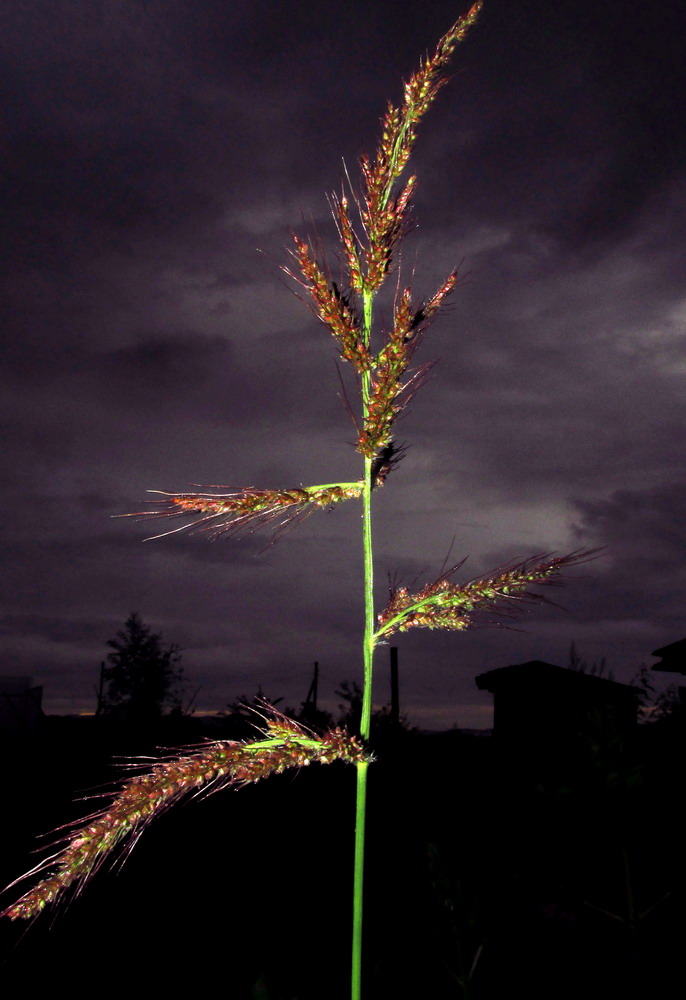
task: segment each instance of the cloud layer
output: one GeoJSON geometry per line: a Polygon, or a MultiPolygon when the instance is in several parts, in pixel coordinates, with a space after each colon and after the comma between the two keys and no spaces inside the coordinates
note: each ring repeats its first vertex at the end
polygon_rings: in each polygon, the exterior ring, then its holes
{"type": "MultiPolygon", "coordinates": [[[[359,512],[352,506],[314,516],[263,554],[260,539],[210,543],[180,536],[140,545],[149,527],[109,516],[145,508],[147,488],[187,489],[189,483],[276,487],[359,478],[353,428],[341,402],[333,344],[279,276],[290,229],[333,237],[324,193],[341,184],[341,155],[352,173],[358,153],[372,149],[384,104],[456,15],[448,0],[402,12],[389,0],[344,5],[167,0],[127,6],[107,0],[41,0],[0,10],[0,44],[6,92],[3,294],[3,411],[6,470],[3,674],[31,673],[43,685],[49,711],[90,708],[104,645],[133,609],[185,650],[184,665],[202,708],[214,709],[258,687],[295,705],[306,696],[313,660],[321,663],[323,696],[333,704],[339,681],[359,676],[359,512]]],[[[422,347],[424,359],[441,359],[399,430],[409,454],[377,498],[378,601],[388,573],[436,575],[453,538],[455,559],[469,553],[468,575],[535,552],[606,544],[607,556],[576,573],[559,598],[568,610],[532,613],[523,632],[409,636],[400,643],[403,708],[421,725],[484,724],[489,701],[474,688],[475,672],[535,657],[564,664],[572,638],[589,660],[606,655],[617,677],[626,681],[653,649],[683,637],[685,286],[681,261],[685,232],[683,6],[675,0],[644,4],[525,0],[515,7],[486,3],[482,21],[457,56],[454,77],[423,126],[416,153],[418,228],[406,242],[400,271],[428,294],[460,260],[464,283],[422,347]]],[[[384,651],[380,653],[379,700],[386,698],[384,651]]]]}

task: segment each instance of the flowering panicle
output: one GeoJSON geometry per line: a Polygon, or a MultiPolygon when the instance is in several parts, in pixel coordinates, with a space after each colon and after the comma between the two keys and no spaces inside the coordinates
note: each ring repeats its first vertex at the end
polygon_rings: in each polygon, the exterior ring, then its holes
{"type": "Polygon", "coordinates": [[[357,438],[357,451],[371,459],[390,442],[394,420],[414,395],[431,365],[424,366],[402,382],[423,330],[455,286],[458,275],[453,271],[435,295],[418,309],[412,308],[410,288],[405,290],[395,308],[393,328],[377,357],[370,354],[372,300],[390,271],[397,246],[408,230],[412,199],[416,186],[416,177],[411,175],[397,195],[392,189],[405,168],[416,138],[416,127],[447,80],[442,74],[454,49],[475,22],[483,1],[477,0],[441,39],[432,57],[426,57],[404,87],[404,98],[398,109],[390,102],[382,123],[382,134],[374,161],[364,154],[361,158],[362,196],[354,196],[362,228],[361,236],[355,232],[346,195],[332,195],[331,205],[350,291],[344,296],[319,264],[310,243],[294,235],[295,249],[289,252],[297,264],[297,274],[283,266],[283,270],[306,290],[312,311],[329,329],[337,341],[341,357],[351,362],[365,380],[363,424],[357,438]]]}
{"type": "Polygon", "coordinates": [[[180,527],[150,537],[157,538],[180,531],[207,531],[214,537],[225,534],[252,531],[276,521],[280,527],[288,526],[306,517],[316,509],[330,507],[338,502],[359,497],[363,489],[363,482],[345,482],[284,490],[263,490],[248,488],[226,493],[170,493],[152,490],[148,492],[164,495],[164,500],[153,501],[157,506],[153,509],[118,516],[135,517],[141,516],[164,517],[195,517],[180,527]]]}
{"type": "Polygon", "coordinates": [[[379,627],[375,634],[375,640],[416,627],[435,629],[464,630],[476,624],[475,618],[481,613],[496,610],[502,615],[515,614],[519,609],[516,602],[527,601],[545,601],[544,597],[529,590],[532,585],[553,584],[562,570],[593,558],[600,550],[580,550],[561,557],[541,555],[494,570],[485,576],[464,584],[452,584],[449,578],[460,568],[462,562],[415,594],[411,594],[406,587],[392,588],[388,605],[378,616],[379,627]]]}
{"type": "Polygon", "coordinates": [[[134,844],[144,827],[155,817],[185,796],[212,793],[228,787],[241,787],[294,767],[298,768],[316,762],[324,764],[339,760],[353,763],[371,759],[357,739],[338,727],[319,736],[265,704],[271,718],[265,716],[266,727],[258,731],[263,738],[248,742],[226,741],[211,742],[182,755],[162,759],[151,770],[128,779],[106,807],[81,820],[77,829],[61,839],[67,843],[60,851],[45,860],[12,885],[32,875],[44,872],[48,873],[38,884],[0,914],[13,920],[32,918],[73,885],[79,891],[88,880],[112,855],[116,848],[134,844]]]}

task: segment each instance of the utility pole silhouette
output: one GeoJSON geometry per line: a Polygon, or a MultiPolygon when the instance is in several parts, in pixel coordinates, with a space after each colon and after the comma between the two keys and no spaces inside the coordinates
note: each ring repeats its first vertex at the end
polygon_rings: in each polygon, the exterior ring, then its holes
{"type": "Polygon", "coordinates": [[[304,712],[310,709],[315,713],[317,709],[318,676],[319,669],[317,660],[314,664],[313,678],[307,695],[303,707],[304,712]]]}

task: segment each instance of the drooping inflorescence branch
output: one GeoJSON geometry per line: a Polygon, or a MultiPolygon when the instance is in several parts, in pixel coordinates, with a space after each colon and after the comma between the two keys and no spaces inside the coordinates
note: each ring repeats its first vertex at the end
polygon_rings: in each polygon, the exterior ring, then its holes
{"type": "Polygon", "coordinates": [[[12,884],[39,873],[47,873],[41,881],[0,914],[13,920],[32,918],[71,887],[80,889],[101,866],[111,858],[116,849],[131,845],[146,825],[180,799],[190,794],[209,794],[228,787],[240,787],[292,768],[299,768],[316,762],[324,764],[339,760],[351,763],[371,759],[357,739],[338,726],[320,736],[264,703],[266,726],[258,731],[263,738],[248,742],[213,741],[182,755],[163,759],[149,771],[128,779],[106,807],[81,820],[72,833],[60,838],[65,846],[12,884]]]}
{"type": "Polygon", "coordinates": [[[330,507],[342,501],[359,497],[363,488],[362,482],[344,482],[283,490],[263,490],[247,488],[226,493],[172,493],[152,490],[148,492],[160,494],[164,499],[156,501],[153,509],[117,516],[166,518],[171,517],[187,517],[194,518],[177,528],[152,536],[148,540],[186,530],[190,532],[207,531],[212,537],[244,531],[252,531],[276,521],[279,527],[289,526],[306,517],[316,509],[330,507]]]}
{"type": "Polygon", "coordinates": [[[546,601],[545,597],[530,590],[530,586],[555,584],[560,573],[567,568],[587,561],[597,555],[600,549],[577,551],[561,557],[542,555],[532,557],[522,562],[511,563],[465,584],[453,584],[449,578],[462,566],[462,562],[413,595],[404,587],[391,588],[390,602],[378,616],[379,627],[375,634],[375,640],[416,627],[435,629],[464,630],[477,624],[482,613],[496,611],[505,617],[520,612],[522,601],[546,601]]]}

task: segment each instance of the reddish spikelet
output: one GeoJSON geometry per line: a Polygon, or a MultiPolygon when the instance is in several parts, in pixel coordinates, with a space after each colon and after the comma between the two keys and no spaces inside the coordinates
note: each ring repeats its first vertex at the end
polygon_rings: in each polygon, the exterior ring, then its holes
{"type": "Polygon", "coordinates": [[[451,583],[450,578],[462,564],[456,566],[415,594],[410,594],[406,587],[392,588],[388,605],[378,616],[379,626],[375,638],[409,630],[412,626],[436,629],[463,630],[476,624],[479,613],[497,611],[503,615],[514,614],[520,609],[516,602],[529,601],[545,601],[544,597],[529,590],[532,585],[554,584],[562,570],[587,561],[597,555],[600,549],[577,551],[561,557],[541,555],[497,569],[485,576],[461,585],[451,583]]]}
{"type": "Polygon", "coordinates": [[[250,742],[220,741],[210,743],[183,755],[164,759],[149,771],[126,781],[107,807],[86,817],[79,828],[65,838],[66,846],[18,880],[46,871],[51,873],[0,914],[13,920],[33,918],[71,887],[82,888],[91,876],[111,857],[114,850],[133,838],[133,844],[149,821],[189,794],[207,794],[228,787],[240,787],[292,768],[298,768],[315,762],[325,764],[338,760],[354,763],[371,758],[357,740],[339,727],[319,736],[265,704],[265,709],[273,717],[265,718],[266,727],[259,731],[264,738],[250,742]]]}
{"type": "Polygon", "coordinates": [[[189,516],[196,518],[180,527],[150,537],[157,538],[179,531],[208,531],[214,538],[223,534],[254,530],[277,521],[280,527],[288,526],[306,517],[316,509],[330,507],[342,501],[359,497],[363,488],[361,481],[285,490],[261,490],[249,488],[229,493],[162,493],[165,499],[155,502],[157,508],[120,516],[182,517],[189,516]]]}
{"type": "Polygon", "coordinates": [[[355,293],[361,293],[365,287],[360,263],[360,253],[359,242],[355,234],[350,217],[347,198],[343,194],[339,200],[334,194],[333,198],[334,210],[334,216],[345,255],[350,286],[355,293]]]}
{"type": "Polygon", "coordinates": [[[282,270],[301,285],[308,293],[312,310],[319,320],[328,327],[338,344],[340,354],[343,359],[352,363],[359,372],[368,371],[371,361],[369,352],[363,341],[354,309],[351,304],[340,292],[335,282],[329,282],[314,256],[308,243],[294,234],[295,250],[290,252],[296,262],[304,280],[302,280],[286,267],[282,266],[282,270]]]}

